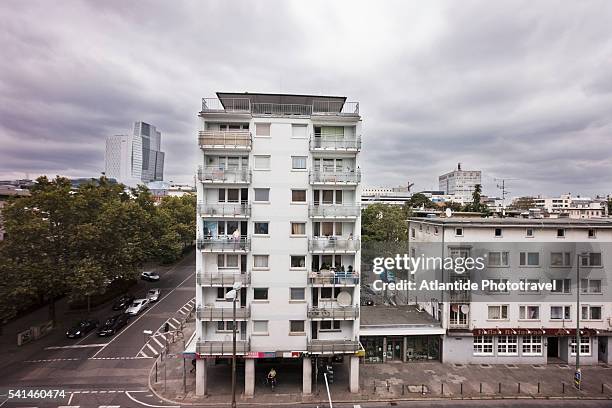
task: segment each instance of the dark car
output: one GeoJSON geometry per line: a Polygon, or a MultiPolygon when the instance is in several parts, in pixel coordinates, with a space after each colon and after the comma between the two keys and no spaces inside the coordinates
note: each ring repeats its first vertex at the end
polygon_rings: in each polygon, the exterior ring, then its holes
{"type": "Polygon", "coordinates": [[[105,336],[110,336],[116,333],[122,328],[127,325],[129,320],[129,316],[122,313],[111,317],[107,320],[105,322],[100,328],[97,333],[97,335],[102,337],[105,336]]]}
{"type": "Polygon", "coordinates": [[[123,310],[130,306],[133,302],[135,300],[135,296],[131,295],[127,294],[129,295],[124,295],[119,298],[113,305],[112,309],[115,310],[123,310]]]}
{"type": "Polygon", "coordinates": [[[85,319],[78,322],[65,333],[68,338],[78,338],[82,337],[93,330],[98,326],[98,321],[94,319],[85,319]]]}

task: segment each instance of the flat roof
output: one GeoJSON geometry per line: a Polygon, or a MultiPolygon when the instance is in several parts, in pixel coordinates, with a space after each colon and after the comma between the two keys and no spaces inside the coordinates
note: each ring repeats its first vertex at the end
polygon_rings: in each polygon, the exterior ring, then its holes
{"type": "Polygon", "coordinates": [[[475,218],[461,217],[439,218],[417,217],[410,217],[407,221],[423,222],[432,224],[454,226],[468,225],[474,227],[487,227],[496,226],[519,227],[529,226],[552,227],[556,226],[571,227],[580,227],[584,228],[593,227],[612,228],[612,218],[606,218],[575,219],[567,218],[475,218]]]}
{"type": "Polygon", "coordinates": [[[316,95],[292,94],[266,93],[253,93],[245,92],[241,93],[231,92],[216,92],[218,99],[223,103],[223,99],[244,98],[248,98],[253,103],[263,103],[286,104],[311,105],[314,100],[321,100],[337,102],[343,104],[346,102],[346,97],[342,96],[316,95]]]}

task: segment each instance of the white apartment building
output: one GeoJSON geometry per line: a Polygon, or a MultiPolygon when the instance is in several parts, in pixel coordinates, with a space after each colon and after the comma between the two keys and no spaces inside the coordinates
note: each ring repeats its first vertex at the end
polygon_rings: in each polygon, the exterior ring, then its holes
{"type": "Polygon", "coordinates": [[[401,206],[410,200],[412,193],[410,192],[411,182],[407,186],[389,187],[368,187],[362,189],[361,203],[362,207],[366,207],[372,204],[382,204],[397,205],[401,206]]]}
{"type": "Polygon", "coordinates": [[[349,362],[350,391],[358,392],[359,349],[360,185],[359,153],[361,148],[361,120],[358,103],[348,102],[342,97],[279,94],[218,93],[216,98],[204,99],[200,119],[199,144],[201,165],[198,172],[196,323],[195,348],[197,359],[196,394],[206,394],[207,367],[212,361],[232,358],[233,304],[224,300],[224,295],[237,282],[241,282],[237,306],[237,355],[244,361],[245,395],[254,395],[256,365],[272,361],[282,365],[284,360],[302,361],[304,395],[311,392],[315,364],[343,354],[349,362]]]}
{"type": "Polygon", "coordinates": [[[445,193],[443,194],[454,196],[453,201],[464,204],[472,201],[472,195],[477,184],[481,184],[481,171],[471,170],[470,171],[462,170],[461,163],[458,163],[457,169],[439,176],[439,190],[445,193]]]}
{"type": "Polygon", "coordinates": [[[558,197],[545,197],[539,196],[533,200],[535,208],[546,211],[547,216],[556,216],[574,218],[572,219],[589,218],[599,218],[608,216],[607,205],[607,199],[599,197],[593,199],[589,197],[572,196],[571,194],[564,194],[558,197]]]}
{"type": "Polygon", "coordinates": [[[483,257],[486,270],[459,274],[451,270],[428,272],[429,276],[444,282],[465,281],[479,282],[485,279],[500,283],[514,282],[541,283],[554,283],[554,289],[537,291],[453,291],[428,293],[427,302],[418,302],[440,322],[446,331],[443,342],[442,361],[448,363],[537,364],[558,363],[575,364],[577,313],[580,313],[580,364],[612,363],[612,296],[608,284],[611,278],[612,258],[612,220],[601,220],[487,218],[483,219],[450,218],[410,219],[409,223],[410,245],[411,256],[418,256],[422,253],[452,258],[483,257]],[[580,309],[577,309],[577,272],[580,279],[580,309]]]}
{"type": "Polygon", "coordinates": [[[106,140],[105,163],[105,175],[109,178],[114,178],[119,182],[132,187],[154,181],[163,181],[164,158],[165,153],[161,151],[161,134],[156,127],[144,122],[135,122],[132,135],[119,135],[107,136],[106,140]]]}

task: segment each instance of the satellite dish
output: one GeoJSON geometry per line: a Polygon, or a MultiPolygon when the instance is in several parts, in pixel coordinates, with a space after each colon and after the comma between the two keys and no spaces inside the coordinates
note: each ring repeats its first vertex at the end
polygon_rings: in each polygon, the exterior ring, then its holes
{"type": "Polygon", "coordinates": [[[447,218],[450,218],[452,215],[452,210],[450,208],[446,208],[445,210],[445,214],[447,218]]]}
{"type": "Polygon", "coordinates": [[[351,304],[352,298],[350,293],[346,291],[342,291],[338,294],[337,298],[337,302],[339,306],[343,307],[350,306],[351,304]]]}
{"type": "Polygon", "coordinates": [[[465,304],[461,306],[461,311],[462,313],[467,315],[468,314],[470,309],[469,305],[465,305],[465,304]]]}

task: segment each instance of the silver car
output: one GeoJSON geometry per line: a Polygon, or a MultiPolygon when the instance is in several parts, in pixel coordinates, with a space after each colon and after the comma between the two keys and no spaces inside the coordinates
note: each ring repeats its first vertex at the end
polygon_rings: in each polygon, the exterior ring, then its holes
{"type": "Polygon", "coordinates": [[[133,316],[137,315],[146,309],[149,305],[149,300],[145,298],[141,299],[138,299],[134,300],[132,304],[126,309],[125,313],[133,316]]]}
{"type": "Polygon", "coordinates": [[[155,302],[159,299],[160,295],[160,289],[154,288],[156,289],[150,289],[147,293],[147,298],[149,302],[155,302]]]}

